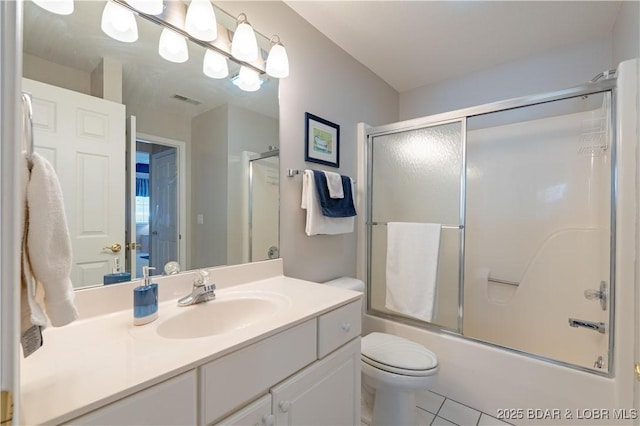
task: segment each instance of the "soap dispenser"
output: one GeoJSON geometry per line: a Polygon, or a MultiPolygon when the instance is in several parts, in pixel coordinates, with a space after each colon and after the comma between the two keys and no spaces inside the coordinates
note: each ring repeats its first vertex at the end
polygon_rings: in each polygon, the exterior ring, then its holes
{"type": "Polygon", "coordinates": [[[155,283],[151,283],[151,279],[149,275],[149,270],[153,270],[156,268],[144,266],[142,269],[144,285],[134,288],[133,299],[134,305],[133,310],[134,318],[133,325],[143,325],[153,321],[158,317],[158,285],[155,283]]]}

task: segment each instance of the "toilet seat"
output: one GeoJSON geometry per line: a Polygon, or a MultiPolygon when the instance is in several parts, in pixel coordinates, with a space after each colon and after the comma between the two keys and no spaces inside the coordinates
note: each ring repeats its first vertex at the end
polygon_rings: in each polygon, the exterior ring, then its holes
{"type": "Polygon", "coordinates": [[[438,361],[436,355],[421,345],[412,341],[396,336],[383,333],[374,332],[362,338],[361,345],[361,358],[363,362],[381,370],[396,374],[407,376],[416,376],[420,377],[434,375],[438,370],[438,361]]]}

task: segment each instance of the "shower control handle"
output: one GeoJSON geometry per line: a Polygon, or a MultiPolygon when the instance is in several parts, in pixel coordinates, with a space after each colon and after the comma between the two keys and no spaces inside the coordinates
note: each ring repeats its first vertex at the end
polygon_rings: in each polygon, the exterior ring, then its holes
{"type": "Polygon", "coordinates": [[[591,300],[600,300],[600,304],[603,311],[606,311],[607,307],[608,292],[606,282],[602,280],[600,284],[599,290],[593,289],[588,289],[584,291],[584,295],[586,299],[591,300]]]}

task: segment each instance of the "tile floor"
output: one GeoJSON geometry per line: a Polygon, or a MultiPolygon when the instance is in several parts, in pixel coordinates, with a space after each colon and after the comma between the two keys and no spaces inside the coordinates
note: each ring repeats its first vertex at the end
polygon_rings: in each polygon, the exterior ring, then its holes
{"type": "MultiPolygon", "coordinates": [[[[418,415],[418,426],[450,426],[454,425],[461,426],[505,426],[510,424],[496,418],[489,414],[480,411],[446,397],[433,392],[427,391],[417,395],[416,399],[418,415]]],[[[365,412],[365,407],[363,407],[363,418],[362,425],[368,425],[368,416],[365,412]]]]}

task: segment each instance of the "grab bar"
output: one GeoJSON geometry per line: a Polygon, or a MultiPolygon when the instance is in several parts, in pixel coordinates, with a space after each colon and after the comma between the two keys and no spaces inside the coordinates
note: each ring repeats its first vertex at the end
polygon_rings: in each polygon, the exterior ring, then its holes
{"type": "MultiPolygon", "coordinates": [[[[447,229],[464,229],[464,225],[441,225],[442,228],[447,229]]],[[[374,226],[377,225],[384,226],[388,225],[388,222],[371,222],[370,224],[374,226]]]]}
{"type": "Polygon", "coordinates": [[[517,287],[521,284],[519,282],[511,281],[504,280],[500,279],[493,278],[489,276],[487,279],[487,281],[513,286],[517,287]]]}

